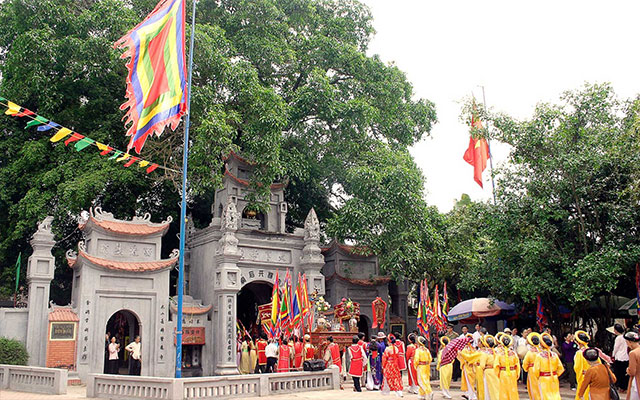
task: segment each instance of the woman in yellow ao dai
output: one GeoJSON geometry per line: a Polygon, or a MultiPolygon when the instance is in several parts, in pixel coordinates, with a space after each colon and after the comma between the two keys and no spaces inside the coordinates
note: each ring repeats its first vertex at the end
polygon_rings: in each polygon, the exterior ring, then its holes
{"type": "Polygon", "coordinates": [[[500,340],[503,347],[503,351],[494,357],[494,369],[499,378],[500,386],[500,393],[499,400],[519,400],[517,382],[520,372],[520,366],[519,359],[516,353],[508,347],[512,346],[513,340],[511,336],[505,334],[501,336],[500,340]]]}
{"type": "Polygon", "coordinates": [[[538,379],[540,398],[546,400],[561,400],[559,389],[559,382],[558,377],[564,372],[564,368],[557,354],[551,351],[553,340],[551,336],[547,333],[541,334],[541,350],[535,360],[533,373],[538,379]]]}

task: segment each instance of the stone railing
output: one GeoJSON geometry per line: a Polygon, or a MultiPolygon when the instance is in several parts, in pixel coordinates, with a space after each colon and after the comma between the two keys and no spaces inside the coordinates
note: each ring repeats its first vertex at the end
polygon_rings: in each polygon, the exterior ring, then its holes
{"type": "Polygon", "coordinates": [[[37,367],[8,365],[0,364],[0,389],[49,394],[67,394],[67,389],[68,371],[64,369],[37,367]]]}
{"type": "Polygon", "coordinates": [[[340,389],[340,378],[337,370],[326,370],[318,372],[301,372],[223,376],[188,378],[165,378],[96,374],[89,374],[87,382],[87,398],[148,399],[206,399],[238,397],[268,396],[274,394],[279,394],[314,390],[329,390],[340,389]]]}

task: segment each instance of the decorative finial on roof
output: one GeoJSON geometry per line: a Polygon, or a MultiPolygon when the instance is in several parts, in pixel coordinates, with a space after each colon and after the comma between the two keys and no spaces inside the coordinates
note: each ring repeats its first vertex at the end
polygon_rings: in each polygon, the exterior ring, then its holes
{"type": "Polygon", "coordinates": [[[238,214],[235,203],[229,198],[225,207],[223,211],[222,218],[222,231],[231,231],[235,232],[238,228],[238,214]]]}
{"type": "Polygon", "coordinates": [[[320,241],[320,228],[319,221],[315,211],[312,207],[305,220],[304,226],[305,230],[304,238],[305,242],[308,241],[320,241]]]}

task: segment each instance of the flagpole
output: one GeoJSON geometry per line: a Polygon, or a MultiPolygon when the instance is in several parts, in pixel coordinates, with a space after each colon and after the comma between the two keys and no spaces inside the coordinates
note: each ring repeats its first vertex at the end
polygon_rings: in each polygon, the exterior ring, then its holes
{"type": "MultiPolygon", "coordinates": [[[[489,149],[490,172],[491,176],[492,190],[494,205],[496,204],[496,200],[495,187],[493,171],[492,153],[491,149],[490,140],[488,135],[486,135],[485,140],[486,138],[489,149]]],[[[487,109],[485,93],[485,88],[482,84],[483,103],[484,107],[485,115],[485,117],[487,113],[487,109]]],[[[487,130],[488,128],[488,123],[487,125],[487,130]]]]}
{"type": "Polygon", "coordinates": [[[178,303],[177,308],[176,350],[175,378],[181,378],[182,368],[182,333],[184,281],[185,228],[186,220],[186,202],[187,180],[190,115],[190,109],[192,78],[195,26],[196,4],[197,0],[193,0],[189,57],[188,72],[187,101],[187,112],[185,120],[183,158],[182,179],[182,189],[181,208],[180,223],[179,268],[177,290],[178,303]]]}

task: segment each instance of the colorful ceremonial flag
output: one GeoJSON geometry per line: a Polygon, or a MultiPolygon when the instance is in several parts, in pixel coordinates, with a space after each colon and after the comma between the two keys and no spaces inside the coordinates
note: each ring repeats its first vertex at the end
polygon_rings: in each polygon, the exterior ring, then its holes
{"type": "Polygon", "coordinates": [[[298,328],[300,324],[302,317],[302,310],[303,308],[301,300],[302,296],[301,291],[302,287],[300,273],[298,279],[298,284],[295,291],[293,293],[292,299],[291,316],[292,324],[294,328],[298,328]]]}
{"type": "Polygon", "coordinates": [[[282,295],[280,307],[279,320],[279,328],[282,330],[286,329],[290,331],[290,285],[289,283],[290,279],[290,275],[288,269],[285,278],[285,282],[284,289],[282,295]]]}
{"type": "Polygon", "coordinates": [[[278,272],[276,269],[276,274],[272,292],[272,301],[271,318],[272,328],[277,326],[279,310],[280,305],[279,294],[279,281],[278,272]]]}
{"type": "Polygon", "coordinates": [[[150,14],[138,25],[114,44],[115,48],[127,48],[121,58],[130,58],[127,67],[128,71],[126,95],[127,99],[120,109],[127,109],[125,126],[131,123],[126,135],[131,137],[127,150],[134,148],[139,154],[149,134],[160,136],[167,124],[175,130],[186,111],[186,80],[187,72],[185,54],[185,0],[161,0],[150,14]]]}
{"type": "Polygon", "coordinates": [[[640,310],[640,265],[638,262],[636,265],[636,283],[637,301],[637,305],[639,312],[640,310]]]}
{"type": "Polygon", "coordinates": [[[540,331],[542,331],[545,325],[547,325],[547,321],[545,316],[544,314],[544,310],[542,302],[540,295],[537,295],[537,300],[536,317],[536,321],[540,331]]]}
{"type": "Polygon", "coordinates": [[[443,300],[442,313],[446,320],[447,317],[448,319],[449,306],[448,302],[448,298],[447,285],[445,280],[443,290],[443,300]]]}
{"type": "Polygon", "coordinates": [[[483,188],[482,177],[482,172],[486,169],[487,161],[490,156],[489,147],[486,139],[482,137],[474,138],[473,133],[474,131],[482,129],[482,124],[479,118],[478,120],[474,109],[472,116],[472,134],[470,137],[469,145],[462,158],[468,163],[474,167],[474,180],[483,188]]]}

